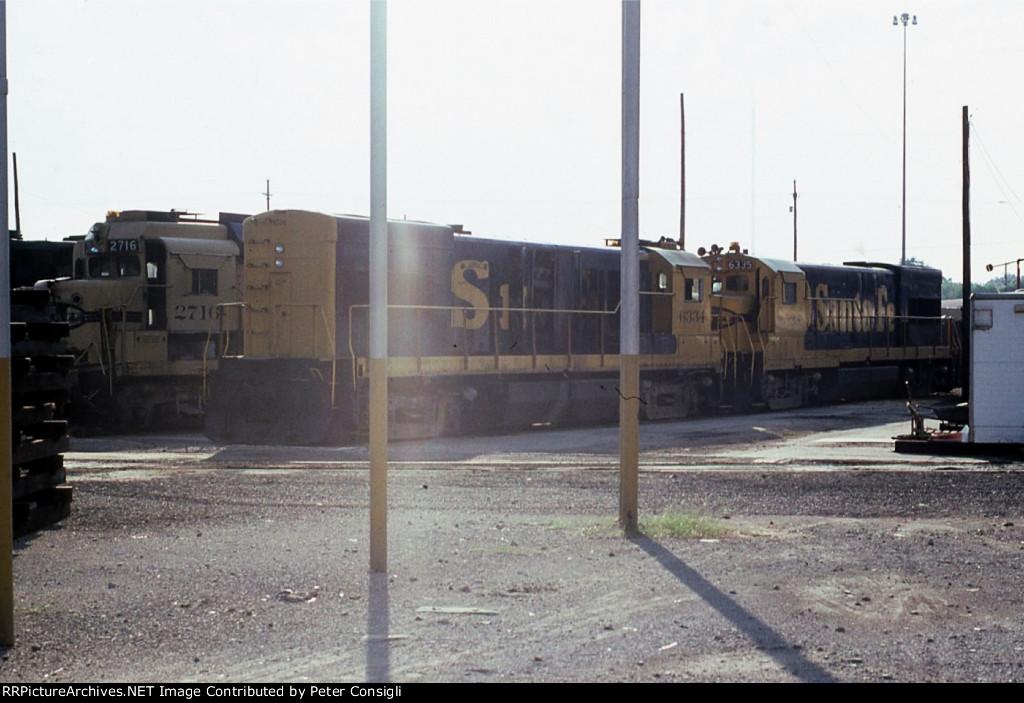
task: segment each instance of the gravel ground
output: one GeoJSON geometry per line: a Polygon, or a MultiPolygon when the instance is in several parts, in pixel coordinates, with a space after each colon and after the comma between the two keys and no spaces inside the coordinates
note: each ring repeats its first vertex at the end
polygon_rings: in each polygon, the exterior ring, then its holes
{"type": "Polygon", "coordinates": [[[0,677],[4,682],[613,681],[1012,681],[1024,678],[1024,582],[1024,474],[1019,463],[894,456],[888,436],[905,429],[898,404],[653,425],[644,429],[641,517],[672,511],[692,513],[725,532],[691,540],[668,536],[652,526],[633,540],[617,535],[616,428],[395,445],[390,482],[389,573],[368,575],[368,480],[362,448],[322,449],[214,447],[197,437],[78,440],[67,460],[76,498],[68,521],[15,543],[16,647],[1,650],[0,677]]]}

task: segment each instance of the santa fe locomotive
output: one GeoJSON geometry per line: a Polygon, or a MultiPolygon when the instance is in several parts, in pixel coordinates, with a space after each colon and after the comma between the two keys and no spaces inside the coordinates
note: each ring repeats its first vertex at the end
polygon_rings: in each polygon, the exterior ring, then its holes
{"type": "MultiPolygon", "coordinates": [[[[620,251],[492,240],[467,235],[458,227],[391,220],[389,231],[389,432],[396,438],[507,430],[536,425],[563,425],[614,421],[618,411],[620,251]]],[[[723,406],[795,407],[808,402],[900,393],[908,380],[918,392],[950,387],[953,364],[948,325],[940,316],[941,272],[928,268],[863,263],[840,266],[807,266],[750,256],[735,245],[692,254],[670,244],[645,246],[641,253],[641,414],[648,419],[677,418],[723,406]]],[[[212,378],[205,420],[207,435],[220,441],[313,444],[356,437],[368,430],[369,220],[281,209],[245,219],[242,324],[244,355],[224,357],[212,378]]]]}
{"type": "Polygon", "coordinates": [[[111,211],[104,222],[94,224],[86,235],[73,237],[73,276],[37,283],[48,287],[71,325],[67,348],[75,355],[78,380],[70,403],[71,421],[78,426],[109,429],[197,424],[202,414],[205,375],[215,366],[219,356],[239,340],[229,334],[238,327],[232,306],[240,301],[241,225],[244,215],[221,214],[218,220],[204,220],[184,212],[111,211]],[[218,323],[215,337],[213,320],[224,314],[225,320],[218,323]]]}

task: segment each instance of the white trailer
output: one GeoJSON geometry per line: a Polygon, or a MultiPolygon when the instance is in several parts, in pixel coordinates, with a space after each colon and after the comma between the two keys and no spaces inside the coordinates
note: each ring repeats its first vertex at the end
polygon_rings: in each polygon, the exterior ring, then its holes
{"type": "Polygon", "coordinates": [[[971,356],[969,386],[969,441],[974,443],[1011,444],[1024,444],[1024,293],[1004,294],[974,294],[971,299],[971,356]]]}

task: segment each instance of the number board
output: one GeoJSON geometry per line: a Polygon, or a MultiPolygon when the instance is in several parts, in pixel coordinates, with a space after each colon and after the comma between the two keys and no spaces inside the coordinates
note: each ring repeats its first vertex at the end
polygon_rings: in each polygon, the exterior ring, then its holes
{"type": "Polygon", "coordinates": [[[118,253],[137,252],[139,249],[139,241],[136,239],[110,239],[109,244],[108,251],[112,253],[118,253]]]}

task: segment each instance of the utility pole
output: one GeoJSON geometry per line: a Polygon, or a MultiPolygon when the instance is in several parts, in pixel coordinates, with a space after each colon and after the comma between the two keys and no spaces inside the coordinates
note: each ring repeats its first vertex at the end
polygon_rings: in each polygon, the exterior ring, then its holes
{"type": "Polygon", "coordinates": [[[624,532],[630,535],[638,531],[639,397],[639,239],[638,235],[640,74],[640,0],[624,0],[622,4],[622,144],[621,263],[620,284],[621,298],[619,418],[620,432],[620,484],[619,523],[624,532]]]}
{"type": "Polygon", "coordinates": [[[917,25],[916,15],[911,15],[905,12],[898,16],[893,16],[893,25],[898,26],[902,21],[903,29],[903,117],[902,132],[903,136],[902,157],[902,203],[901,207],[902,221],[902,243],[900,264],[904,265],[907,259],[906,252],[906,129],[907,102],[906,97],[907,56],[907,28],[908,22],[913,25],[917,25]]]}
{"type": "Polygon", "coordinates": [[[266,181],[266,190],[263,194],[266,198],[266,208],[268,212],[270,209],[270,203],[271,193],[269,183],[269,178],[266,181]]]}
{"type": "Polygon", "coordinates": [[[19,199],[19,184],[17,158],[16,153],[12,153],[14,185],[15,228],[16,238],[21,238],[20,202],[19,199]]]}
{"type": "Polygon", "coordinates": [[[3,226],[0,230],[0,646],[13,646],[15,637],[14,617],[13,560],[13,501],[12,474],[13,466],[11,393],[10,278],[7,155],[7,103],[8,89],[6,51],[6,2],[0,0],[0,222],[3,226]]]}
{"type": "Polygon", "coordinates": [[[685,144],[686,140],[685,129],[685,117],[684,94],[680,93],[680,123],[681,145],[680,164],[681,162],[680,205],[680,216],[679,245],[680,249],[685,250],[686,181],[685,156],[685,144]]]}
{"type": "Polygon", "coordinates": [[[961,327],[961,400],[969,400],[970,372],[971,313],[970,302],[972,281],[971,268],[970,179],[969,148],[969,120],[968,106],[962,106],[962,251],[963,281],[961,327]]]}
{"type": "Polygon", "coordinates": [[[371,185],[369,234],[370,328],[369,350],[370,392],[369,406],[370,428],[370,572],[384,574],[387,570],[388,373],[388,276],[387,170],[387,0],[370,0],[370,59],[371,185]]]}
{"type": "Polygon", "coordinates": [[[793,214],[793,261],[796,262],[798,257],[797,250],[797,197],[798,197],[796,185],[796,179],[793,182],[793,204],[790,209],[793,214]]]}

